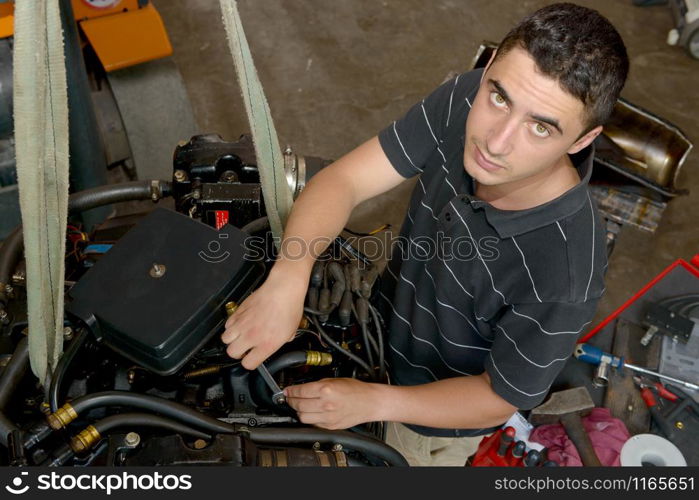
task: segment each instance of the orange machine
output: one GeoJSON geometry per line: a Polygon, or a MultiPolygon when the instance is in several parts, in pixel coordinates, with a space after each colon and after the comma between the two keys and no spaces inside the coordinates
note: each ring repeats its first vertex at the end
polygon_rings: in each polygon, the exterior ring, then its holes
{"type": "MultiPolygon", "coordinates": [[[[135,65],[144,62],[170,56],[173,51],[160,15],[150,1],[138,0],[71,0],[74,16],[79,25],[84,38],[93,48],[104,68],[108,72],[135,65]]],[[[14,5],[10,3],[0,3],[0,38],[6,38],[13,35],[14,5]]]]}

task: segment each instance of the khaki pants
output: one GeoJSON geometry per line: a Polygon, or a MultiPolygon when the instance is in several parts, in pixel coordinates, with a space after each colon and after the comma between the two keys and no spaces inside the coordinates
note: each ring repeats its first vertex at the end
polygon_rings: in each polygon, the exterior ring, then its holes
{"type": "Polygon", "coordinates": [[[468,437],[456,437],[452,438],[424,436],[413,431],[402,424],[393,422],[387,422],[386,443],[398,450],[406,459],[411,466],[464,466],[468,457],[474,454],[484,436],[468,437]]]}

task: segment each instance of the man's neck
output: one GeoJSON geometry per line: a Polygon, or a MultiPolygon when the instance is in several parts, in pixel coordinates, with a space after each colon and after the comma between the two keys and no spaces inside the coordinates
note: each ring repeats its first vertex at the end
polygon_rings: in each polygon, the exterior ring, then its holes
{"type": "Polygon", "coordinates": [[[553,166],[533,176],[508,183],[497,185],[484,185],[476,183],[475,195],[481,199],[502,210],[522,210],[532,208],[548,202],[558,197],[579,183],[581,179],[567,154],[561,160],[553,166]]]}

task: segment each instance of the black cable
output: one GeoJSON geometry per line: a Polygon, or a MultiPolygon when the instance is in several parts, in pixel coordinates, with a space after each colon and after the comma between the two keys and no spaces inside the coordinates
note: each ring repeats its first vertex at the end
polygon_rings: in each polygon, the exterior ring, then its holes
{"type": "Polygon", "coordinates": [[[137,427],[152,427],[169,430],[173,432],[207,440],[211,439],[211,435],[205,433],[165,417],[144,413],[133,412],[114,415],[104,418],[92,424],[99,433],[103,436],[118,427],[130,426],[137,427]]]}
{"type": "Polygon", "coordinates": [[[254,442],[264,444],[286,445],[295,443],[310,444],[317,442],[326,442],[336,444],[340,444],[345,448],[361,452],[367,455],[376,457],[392,466],[408,466],[407,462],[403,456],[393,448],[385,443],[374,438],[369,437],[345,431],[335,431],[313,428],[291,429],[263,428],[245,428],[249,438],[254,442]]]}
{"type": "Polygon", "coordinates": [[[322,328],[317,318],[315,313],[311,313],[312,315],[311,319],[316,326],[322,338],[331,346],[352,360],[365,370],[368,375],[374,380],[375,375],[373,374],[373,370],[368,366],[366,362],[353,353],[336,343],[322,328]]]}
{"type": "Polygon", "coordinates": [[[52,375],[49,390],[49,402],[51,411],[54,412],[58,410],[60,403],[61,391],[63,380],[77,354],[85,343],[89,332],[85,329],[80,329],[67,348],[59,360],[52,375]]]}
{"type": "Polygon", "coordinates": [[[376,330],[378,339],[379,347],[379,381],[383,381],[385,377],[386,370],[385,359],[385,350],[383,334],[383,330],[381,326],[379,318],[378,313],[374,307],[369,302],[368,304],[369,310],[374,320],[376,330]]]}
{"type": "Polygon", "coordinates": [[[28,339],[24,335],[17,344],[10,360],[3,371],[0,381],[0,411],[3,411],[17,387],[17,386],[24,376],[29,366],[29,358],[28,339]]]}
{"type": "Polygon", "coordinates": [[[373,369],[374,365],[374,358],[372,352],[372,346],[369,339],[369,335],[366,323],[360,323],[360,326],[365,347],[367,354],[367,358],[369,366],[372,367],[372,378],[376,380],[376,375],[373,369]]]}
{"type": "Polygon", "coordinates": [[[132,393],[124,391],[105,391],[80,397],[70,402],[73,409],[79,414],[94,408],[108,406],[124,406],[138,408],[151,411],[196,427],[215,433],[229,434],[235,432],[234,426],[199,412],[183,404],[150,395],[132,393]]]}

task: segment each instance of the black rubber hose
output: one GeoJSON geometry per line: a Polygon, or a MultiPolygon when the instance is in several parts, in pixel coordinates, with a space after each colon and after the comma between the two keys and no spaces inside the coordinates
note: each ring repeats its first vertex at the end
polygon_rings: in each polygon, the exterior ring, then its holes
{"type": "Polygon", "coordinates": [[[4,413],[0,412],[0,444],[5,447],[9,446],[8,445],[8,437],[11,432],[19,428],[5,416],[4,413]]]}
{"type": "MultiPolygon", "coordinates": [[[[304,365],[307,359],[306,351],[290,351],[264,363],[271,375],[273,375],[286,368],[304,365]]],[[[272,401],[270,391],[264,380],[259,374],[257,370],[251,372],[250,383],[250,389],[252,397],[256,402],[263,403],[270,408],[274,408],[278,406],[272,401]]]]}
{"type": "MultiPolygon", "coordinates": [[[[68,212],[73,214],[98,207],[115,203],[128,201],[152,199],[152,180],[146,180],[101,186],[71,194],[68,203],[68,212]]],[[[6,238],[0,252],[0,283],[9,284],[13,272],[21,258],[23,250],[23,241],[22,226],[20,225],[6,238]]],[[[157,180],[161,198],[172,196],[172,182],[157,180]]],[[[7,299],[4,290],[0,290],[0,302],[5,303],[7,299]]]]}
{"type": "Polygon", "coordinates": [[[86,329],[80,329],[78,333],[73,339],[64,353],[59,360],[51,378],[49,389],[49,398],[50,408],[52,412],[57,411],[60,405],[60,393],[63,380],[77,354],[85,343],[89,334],[86,329]]]}
{"type": "Polygon", "coordinates": [[[5,290],[5,286],[11,283],[12,274],[16,266],[20,259],[23,249],[23,237],[22,226],[20,225],[13,230],[6,238],[0,248],[0,307],[7,304],[8,298],[5,290]]]}
{"type": "Polygon", "coordinates": [[[19,428],[5,416],[3,412],[18,384],[24,376],[29,364],[29,360],[28,341],[27,337],[23,337],[18,343],[12,357],[3,372],[0,381],[0,445],[8,447],[8,437],[10,433],[19,428]]]}
{"type": "MultiPolygon", "coordinates": [[[[68,207],[69,214],[73,214],[102,206],[120,202],[152,199],[152,180],[146,180],[142,181],[136,181],[100,186],[71,194],[69,198],[68,207]]],[[[168,181],[157,180],[160,194],[158,199],[168,197],[172,195],[172,183],[168,181]]]]}
{"type": "Polygon", "coordinates": [[[10,398],[28,369],[29,363],[29,357],[28,340],[26,336],[23,336],[18,343],[10,360],[4,370],[0,382],[0,411],[4,410],[10,398]]]}
{"type": "Polygon", "coordinates": [[[137,413],[133,412],[114,415],[104,418],[91,425],[103,436],[118,427],[130,426],[137,427],[154,427],[169,430],[179,434],[183,434],[202,439],[211,439],[211,435],[205,433],[165,417],[144,413],[137,413]]]}
{"type": "Polygon", "coordinates": [[[330,442],[341,445],[346,448],[379,458],[392,466],[408,466],[406,459],[396,450],[382,441],[345,431],[334,431],[311,428],[292,429],[276,428],[247,428],[247,433],[250,439],[256,443],[282,445],[296,443],[311,444],[317,442],[330,442]]]}
{"type": "Polygon", "coordinates": [[[269,221],[267,216],[263,216],[250,222],[241,228],[241,230],[248,233],[248,234],[252,234],[266,229],[269,229],[270,225],[269,221]]]}
{"type": "Polygon", "coordinates": [[[114,406],[127,406],[155,412],[187,424],[215,433],[231,434],[236,432],[233,425],[223,422],[176,402],[153,396],[122,391],[104,391],[79,397],[69,403],[78,414],[97,407],[114,406]]]}

